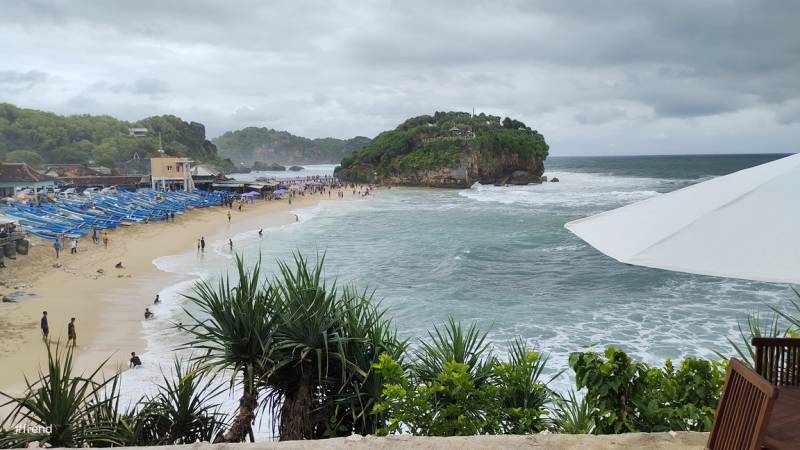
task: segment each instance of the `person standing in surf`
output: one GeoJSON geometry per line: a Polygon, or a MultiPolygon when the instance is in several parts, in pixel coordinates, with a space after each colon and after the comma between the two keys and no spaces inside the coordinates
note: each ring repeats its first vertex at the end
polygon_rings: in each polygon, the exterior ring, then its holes
{"type": "Polygon", "coordinates": [[[49,327],[47,315],[47,311],[43,311],[43,315],[40,321],[40,327],[42,334],[43,339],[46,343],[47,342],[49,338],[49,327]]]}
{"type": "Polygon", "coordinates": [[[72,348],[76,347],[77,338],[75,326],[75,320],[76,320],[73,316],[68,324],[67,330],[68,334],[68,339],[67,343],[69,346],[71,342],[72,348]]]}

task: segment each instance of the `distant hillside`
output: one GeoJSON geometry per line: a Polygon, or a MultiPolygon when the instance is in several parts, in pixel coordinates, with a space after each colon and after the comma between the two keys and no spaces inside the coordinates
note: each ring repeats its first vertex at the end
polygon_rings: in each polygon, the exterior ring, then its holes
{"type": "Polygon", "coordinates": [[[124,169],[135,154],[142,158],[157,154],[160,132],[164,151],[170,154],[190,157],[196,161],[213,164],[224,171],[232,164],[219,157],[216,146],[206,139],[204,125],[196,122],[186,122],[173,115],[155,116],[135,122],[122,121],[109,116],[74,115],[66,116],[30,109],[19,108],[10,104],[0,104],[0,160],[12,162],[26,162],[36,166],[51,163],[94,163],[112,168],[124,169]],[[145,136],[134,137],[129,135],[129,128],[148,128],[145,136]]]}
{"type": "Polygon", "coordinates": [[[341,179],[349,181],[372,182],[414,186],[449,187],[468,187],[476,182],[502,185],[540,183],[549,149],[543,136],[520,121],[483,114],[474,115],[464,112],[437,112],[433,115],[424,115],[408,119],[396,128],[379,134],[372,142],[342,160],[335,173],[341,179]]]}
{"type": "Polygon", "coordinates": [[[265,128],[249,127],[238,131],[230,131],[213,140],[223,157],[229,158],[237,164],[242,163],[250,165],[257,161],[287,165],[298,164],[314,164],[337,163],[357,149],[371,142],[369,138],[361,136],[346,140],[332,138],[310,139],[294,135],[288,132],[265,128]]]}

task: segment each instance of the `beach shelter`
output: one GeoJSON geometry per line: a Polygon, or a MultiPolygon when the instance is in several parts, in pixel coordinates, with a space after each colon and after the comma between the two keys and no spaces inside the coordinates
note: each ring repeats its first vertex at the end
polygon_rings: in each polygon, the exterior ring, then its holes
{"type": "Polygon", "coordinates": [[[800,284],[800,154],[794,154],[768,163],[716,178],[636,203],[565,224],[566,228],[603,253],[623,263],[675,271],[769,282],[800,284]]]}

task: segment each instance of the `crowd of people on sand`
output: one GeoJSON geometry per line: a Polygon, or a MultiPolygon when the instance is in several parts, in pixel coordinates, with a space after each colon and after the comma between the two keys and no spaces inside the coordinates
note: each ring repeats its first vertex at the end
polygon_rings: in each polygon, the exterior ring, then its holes
{"type": "MultiPolygon", "coordinates": [[[[52,246],[54,250],[56,259],[58,259],[62,250],[64,247],[64,241],[68,241],[70,254],[77,254],[79,247],[79,241],[78,237],[72,236],[66,236],[61,234],[54,238],[52,246]]],[[[107,230],[100,230],[96,228],[93,228],[91,234],[91,240],[95,245],[99,245],[102,243],[105,249],[108,249],[110,238],[107,230]]],[[[169,212],[165,221],[174,223],[176,212],[169,212]]],[[[144,222],[149,223],[146,219],[144,222]]]]}

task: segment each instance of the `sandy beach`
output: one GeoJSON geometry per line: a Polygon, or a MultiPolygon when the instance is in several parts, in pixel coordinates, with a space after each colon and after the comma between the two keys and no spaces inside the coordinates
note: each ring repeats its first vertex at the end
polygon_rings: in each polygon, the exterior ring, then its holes
{"type": "Polygon", "coordinates": [[[144,353],[147,346],[142,336],[142,324],[145,307],[151,306],[158,290],[188,278],[158,270],[152,262],[157,257],[195,251],[199,237],[204,236],[207,244],[227,238],[243,231],[278,226],[296,221],[291,210],[313,206],[323,200],[337,200],[325,194],[294,198],[291,205],[286,201],[259,201],[246,205],[242,211],[231,209],[232,219],[228,224],[227,208],[217,207],[193,210],[177,217],[174,223],[162,222],[123,227],[110,231],[108,248],[92,243],[90,236],[80,239],[77,256],[69,254],[68,247],[57,260],[50,242],[34,238],[29,256],[20,256],[0,272],[0,297],[17,291],[34,295],[14,303],[0,303],[0,391],[17,394],[23,387],[23,376],[35,375],[38,367],[46,361],[46,350],[39,328],[39,320],[44,310],[48,311],[51,341],[66,341],[66,330],[69,317],[76,317],[77,342],[76,365],[81,370],[93,369],[109,358],[106,369],[110,371],[127,368],[130,352],[144,353]],[[114,268],[118,262],[123,262],[124,269],[114,268]]]}

